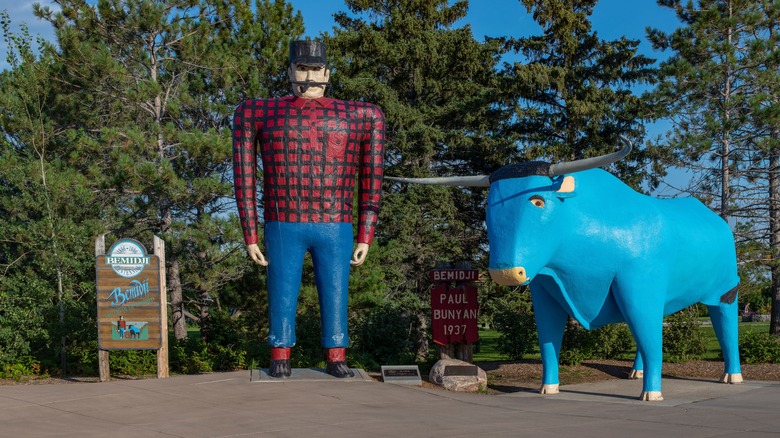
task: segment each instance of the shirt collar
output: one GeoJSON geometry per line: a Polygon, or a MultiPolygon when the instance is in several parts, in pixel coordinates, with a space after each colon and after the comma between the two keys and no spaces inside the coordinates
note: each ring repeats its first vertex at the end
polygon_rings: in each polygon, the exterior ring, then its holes
{"type": "Polygon", "coordinates": [[[296,96],[289,96],[284,98],[292,103],[291,104],[297,107],[301,108],[307,104],[311,104],[316,105],[322,107],[326,107],[330,105],[333,99],[325,97],[317,98],[314,99],[310,98],[304,98],[296,96]]]}

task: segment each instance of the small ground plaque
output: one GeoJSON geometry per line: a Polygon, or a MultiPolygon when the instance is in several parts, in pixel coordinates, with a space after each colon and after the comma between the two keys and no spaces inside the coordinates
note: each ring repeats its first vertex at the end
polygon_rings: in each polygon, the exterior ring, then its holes
{"type": "Polygon", "coordinates": [[[478,376],[478,370],[477,366],[471,365],[449,365],[444,367],[444,376],[465,376],[467,377],[478,376]]]}
{"type": "Polygon", "coordinates": [[[385,383],[392,383],[396,384],[421,386],[422,382],[418,366],[414,365],[386,365],[381,367],[382,376],[385,383]]]}

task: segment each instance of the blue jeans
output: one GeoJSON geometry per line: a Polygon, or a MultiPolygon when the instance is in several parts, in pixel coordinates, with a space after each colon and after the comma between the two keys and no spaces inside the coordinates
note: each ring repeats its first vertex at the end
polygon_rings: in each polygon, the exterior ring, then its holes
{"type": "Polygon", "coordinates": [[[348,294],[348,283],[353,243],[352,223],[304,223],[270,222],[265,224],[264,236],[268,267],[269,332],[268,343],[273,347],[291,347],[296,344],[295,325],[298,298],[301,285],[302,270],[305,252],[311,253],[320,308],[322,346],[326,348],[348,347],[349,343],[347,324],[348,294]]]}

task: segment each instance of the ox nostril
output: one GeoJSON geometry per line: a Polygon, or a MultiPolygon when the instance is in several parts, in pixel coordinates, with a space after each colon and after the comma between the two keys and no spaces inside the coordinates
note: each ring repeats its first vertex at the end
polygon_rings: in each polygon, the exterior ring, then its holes
{"type": "Polygon", "coordinates": [[[490,272],[491,278],[498,284],[506,286],[515,286],[523,284],[527,282],[527,277],[525,269],[522,267],[515,267],[517,268],[501,269],[491,269],[490,272]]]}

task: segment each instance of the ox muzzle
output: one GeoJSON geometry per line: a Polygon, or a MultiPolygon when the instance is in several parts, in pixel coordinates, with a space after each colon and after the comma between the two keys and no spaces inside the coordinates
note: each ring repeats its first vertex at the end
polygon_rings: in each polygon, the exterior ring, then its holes
{"type": "Polygon", "coordinates": [[[491,269],[489,270],[492,280],[498,284],[504,286],[517,286],[526,284],[529,280],[527,276],[525,268],[521,267],[514,267],[516,268],[500,269],[491,269]]]}

